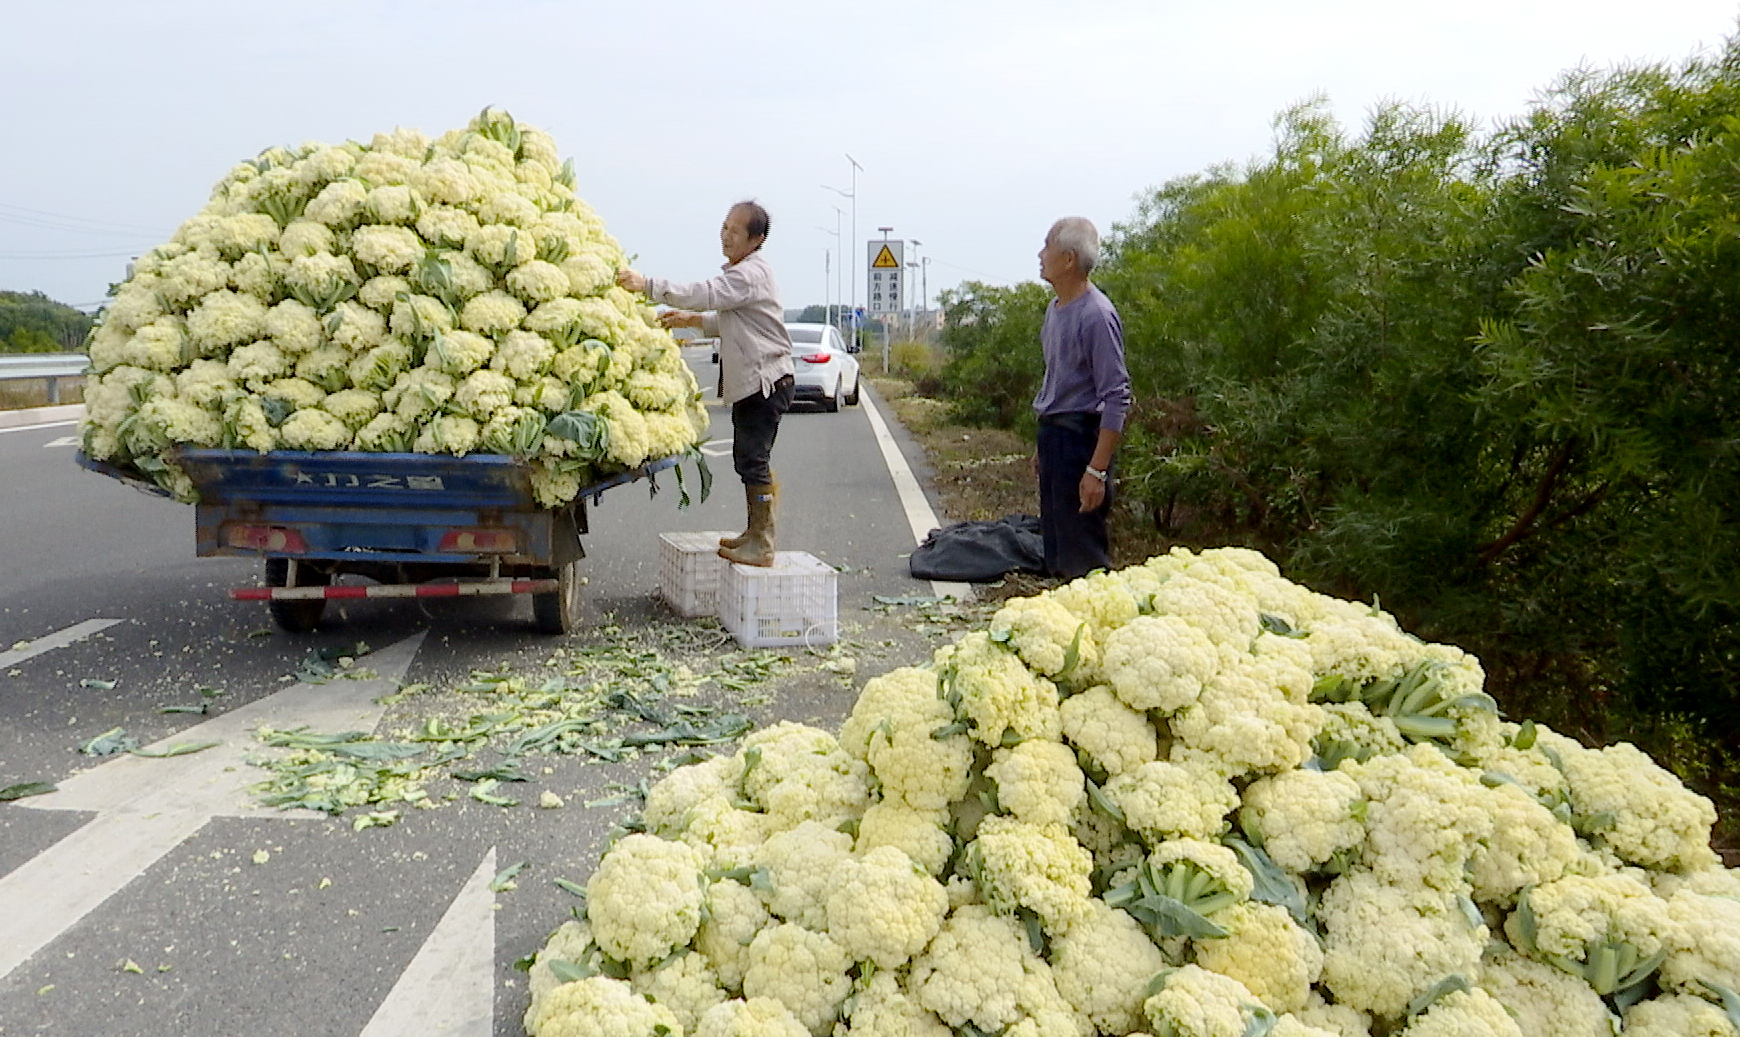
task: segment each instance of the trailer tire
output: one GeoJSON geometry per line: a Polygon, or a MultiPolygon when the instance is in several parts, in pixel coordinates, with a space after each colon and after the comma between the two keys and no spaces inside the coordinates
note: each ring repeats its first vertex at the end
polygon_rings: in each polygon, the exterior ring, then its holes
{"type": "MultiPolygon", "coordinates": [[[[269,613],[280,628],[290,633],[301,633],[313,630],[322,618],[326,603],[324,599],[307,600],[272,600],[268,602],[269,613]]],[[[268,558],[265,562],[265,581],[268,587],[285,587],[288,576],[288,560],[283,558],[268,558]]],[[[305,566],[298,569],[299,586],[325,586],[331,583],[331,574],[305,566]]]]}
{"type": "Polygon", "coordinates": [[[569,634],[579,629],[581,617],[581,588],[586,582],[581,573],[581,562],[576,560],[545,573],[545,578],[554,577],[558,582],[558,588],[555,592],[531,595],[535,626],[539,632],[549,634],[569,634]]]}

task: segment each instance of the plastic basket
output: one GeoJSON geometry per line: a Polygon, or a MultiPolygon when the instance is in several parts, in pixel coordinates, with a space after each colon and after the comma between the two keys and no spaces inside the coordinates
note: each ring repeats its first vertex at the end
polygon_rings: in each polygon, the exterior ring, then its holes
{"type": "Polygon", "coordinates": [[[669,532],[660,534],[660,594],[675,612],[686,618],[717,615],[718,589],[724,571],[729,564],[717,554],[720,538],[737,535],[729,531],[700,531],[696,532],[669,532]]]}
{"type": "Polygon", "coordinates": [[[765,568],[727,563],[719,588],[719,618],[744,648],[807,647],[831,644],[837,639],[836,572],[833,567],[806,552],[777,552],[775,566],[765,568]]]}

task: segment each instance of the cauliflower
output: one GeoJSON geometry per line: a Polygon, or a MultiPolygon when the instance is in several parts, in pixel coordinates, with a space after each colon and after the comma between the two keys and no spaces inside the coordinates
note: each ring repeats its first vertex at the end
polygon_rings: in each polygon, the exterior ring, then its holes
{"type": "Polygon", "coordinates": [[[1339,1003],[1383,1017],[1402,1016],[1411,1001],[1449,975],[1476,976],[1489,935],[1487,927],[1458,903],[1456,896],[1420,886],[1404,887],[1387,883],[1369,871],[1355,870],[1340,876],[1324,891],[1317,914],[1325,934],[1322,982],[1339,1003]]]}
{"type": "Polygon", "coordinates": [[[452,376],[433,368],[421,367],[400,375],[382,397],[384,406],[391,409],[408,422],[416,423],[435,414],[452,398],[457,386],[452,376]]]}
{"type": "Polygon", "coordinates": [[[351,300],[338,303],[325,325],[332,343],[354,354],[363,352],[383,344],[387,337],[387,318],[367,307],[351,300]]]}
{"type": "Polygon", "coordinates": [[[652,963],[692,941],[702,921],[704,880],[700,870],[704,859],[690,846],[639,833],[624,837],[603,856],[588,886],[587,918],[599,947],[612,958],[631,963],[652,963]]]}
{"type": "Polygon", "coordinates": [[[1525,1037],[1612,1037],[1612,1015],[1603,1001],[1587,984],[1549,965],[1538,963],[1507,949],[1489,958],[1480,972],[1479,986],[1504,1006],[1514,1016],[1525,1037]]]}
{"type": "Polygon", "coordinates": [[[547,339],[530,331],[512,330],[503,337],[490,362],[490,369],[520,382],[533,380],[547,369],[557,352],[547,339]]]}
{"type": "Polygon", "coordinates": [[[1020,1019],[1019,998],[1034,956],[1026,937],[1011,920],[992,913],[990,909],[979,904],[956,908],[927,948],[912,961],[908,990],[918,1003],[955,1029],[970,1023],[985,1033],[994,1033],[1020,1019]]]}
{"type": "Polygon", "coordinates": [[[355,448],[364,451],[398,453],[409,452],[416,436],[410,423],[396,413],[387,412],[376,415],[358,430],[354,438],[355,448]]]}
{"type": "Polygon", "coordinates": [[[1466,885],[1466,866],[1480,844],[1490,839],[1494,822],[1488,810],[1489,799],[1474,773],[1456,765],[1431,745],[1417,745],[1403,754],[1376,757],[1363,764],[1345,763],[1341,771],[1355,778],[1368,801],[1363,862],[1384,881],[1404,886],[1422,885],[1453,893],[1462,892],[1466,885]]]}
{"type": "Polygon", "coordinates": [[[267,308],[261,300],[252,295],[235,293],[226,289],[220,289],[205,296],[187,319],[187,334],[197,350],[204,356],[218,356],[235,346],[256,340],[266,333],[267,308]]]}
{"type": "Polygon", "coordinates": [[[505,279],[509,290],[528,305],[533,306],[567,296],[570,291],[570,282],[563,270],[554,264],[540,260],[534,260],[514,269],[505,279]]]}
{"type": "Polygon", "coordinates": [[[831,735],[822,730],[786,721],[746,736],[739,757],[744,760],[744,791],[761,806],[770,824],[784,831],[806,820],[816,820],[829,827],[861,815],[869,800],[865,766],[845,753],[831,735]]]}
{"type": "Polygon", "coordinates": [[[1127,913],[1106,906],[1103,901],[1092,900],[1089,912],[1053,943],[1053,975],[1059,993],[1104,1034],[1127,1034],[1143,1025],[1142,1008],[1148,981],[1170,963],[1127,913]]]}
{"type": "Polygon", "coordinates": [[[1214,923],[1227,930],[1227,937],[1196,941],[1196,963],[1214,972],[1239,980],[1261,1001],[1278,1012],[1297,1012],[1306,1006],[1311,988],[1321,975],[1324,953],[1315,936],[1298,925],[1284,908],[1244,900],[1214,913],[1214,923]]]}
{"type": "Polygon", "coordinates": [[[868,763],[886,796],[918,809],[938,810],[966,793],[973,759],[972,741],[963,733],[947,732],[954,718],[948,706],[937,697],[937,676],[933,670],[905,666],[869,680],[863,688],[849,718],[841,725],[840,746],[845,752],[868,763]]]}
{"type": "Polygon", "coordinates": [[[1076,842],[1066,825],[1058,822],[1038,824],[992,815],[979,824],[976,837],[966,850],[969,867],[985,903],[1006,914],[1024,908],[1037,914],[1048,932],[1061,932],[1087,914],[1093,856],[1076,842]]]}
{"type": "Polygon", "coordinates": [[[993,641],[985,633],[973,633],[936,652],[935,667],[944,680],[951,700],[960,703],[956,708],[971,724],[972,737],[989,746],[1000,746],[1007,737],[1057,740],[1062,733],[1058,694],[1054,684],[1029,672],[1016,655],[993,641]]]}
{"type": "Polygon", "coordinates": [[[460,315],[460,325],[467,330],[487,335],[503,334],[518,328],[527,315],[525,307],[511,295],[500,291],[490,291],[475,296],[466,302],[460,315]]]}
{"type": "Polygon", "coordinates": [[[352,432],[359,430],[376,417],[381,411],[381,401],[377,395],[360,389],[345,389],[327,395],[320,403],[321,408],[339,420],[352,432]]]}
{"type": "Polygon", "coordinates": [[[741,991],[743,977],[749,963],[749,947],[756,934],[769,924],[771,917],[759,896],[745,885],[726,879],[712,884],[707,891],[707,914],[696,935],[695,948],[707,957],[723,987],[731,991],[741,991]]]}
{"type": "Polygon", "coordinates": [[[427,366],[456,378],[462,378],[480,368],[489,361],[494,351],[493,343],[482,335],[467,331],[437,332],[429,347],[426,361],[427,366]]]}
{"type": "Polygon", "coordinates": [[[1361,818],[1365,810],[1359,784],[1346,773],[1296,769],[1254,782],[1246,788],[1239,814],[1240,827],[1280,866],[1294,872],[1306,872],[1361,844],[1366,834],[1361,818]]]}
{"type": "MultiPolygon", "coordinates": [[[[367,225],[358,228],[352,235],[351,242],[355,257],[362,262],[390,274],[408,273],[424,256],[425,248],[420,238],[412,231],[402,226],[384,225],[367,225]]],[[[409,189],[399,188],[408,195],[409,189]]]]}
{"type": "Polygon", "coordinates": [[[1716,857],[1708,845],[1716,816],[1711,800],[1687,790],[1679,780],[1629,743],[1622,742],[1599,750],[1589,750],[1568,738],[1543,730],[1540,743],[1555,752],[1568,782],[1573,810],[1583,818],[1601,819],[1598,840],[1627,860],[1645,867],[1687,870],[1708,866],[1716,857]]]}
{"type": "Polygon", "coordinates": [[[1071,749],[1058,742],[1030,738],[1009,749],[996,750],[985,774],[997,784],[998,803],[1020,820],[1035,824],[1067,824],[1085,800],[1084,778],[1071,749]]]}
{"type": "Polygon", "coordinates": [[[477,421],[465,416],[442,414],[430,421],[417,436],[412,447],[414,451],[427,454],[448,453],[461,457],[477,448],[481,430],[477,421]]]}
{"type": "Polygon", "coordinates": [[[1051,596],[1011,599],[992,617],[989,632],[992,639],[1010,646],[1034,672],[1055,680],[1079,677],[1096,673],[1099,665],[1099,649],[1088,632],[1088,624],[1051,596]]]}
{"type": "Polygon", "coordinates": [[[768,926],[756,935],[749,948],[749,963],[743,978],[743,994],[748,998],[768,997],[780,1002],[816,1037],[828,1034],[843,1002],[852,989],[848,972],[853,963],[843,948],[828,935],[790,924],[768,926]]]}
{"type": "Polygon", "coordinates": [[[402,342],[393,341],[373,348],[351,360],[347,368],[350,384],[357,389],[373,392],[382,392],[392,387],[411,366],[412,350],[402,342]]]}
{"type": "Polygon", "coordinates": [[[944,887],[902,851],[891,845],[871,850],[858,860],[849,862],[826,895],[827,932],[856,961],[871,961],[883,969],[897,969],[928,944],[940,929],[949,907],[944,887]]]}
{"type": "Polygon", "coordinates": [[[331,414],[319,409],[299,409],[287,419],[279,429],[280,444],[285,448],[295,450],[340,450],[348,446],[352,440],[352,432],[346,423],[331,414]]]}
{"type": "Polygon", "coordinates": [[[859,821],[858,836],[853,850],[860,855],[867,854],[879,847],[896,847],[932,875],[940,875],[953,851],[954,843],[947,829],[949,814],[947,808],[927,809],[914,808],[897,799],[886,799],[869,805],[859,821]]]}
{"type": "Polygon", "coordinates": [[[1629,986],[1653,970],[1652,957],[1672,947],[1681,935],[1668,903],[1659,898],[1639,878],[1615,873],[1593,877],[1572,875],[1525,890],[1516,909],[1506,921],[1505,929],[1515,947],[1589,981],[1599,995],[1629,986]],[[1638,968],[1644,975],[1628,975],[1638,968]]]}
{"type": "Polygon", "coordinates": [[[816,931],[825,931],[829,924],[828,908],[832,891],[839,887],[842,872],[850,863],[853,838],[849,835],[813,821],[804,821],[791,830],[774,834],[755,851],[753,863],[765,872],[771,892],[765,895],[768,909],[780,918],[816,931]]]}
{"type": "Polygon", "coordinates": [[[1107,775],[1113,777],[1130,772],[1157,759],[1158,743],[1155,730],[1145,715],[1125,705],[1105,686],[1096,686],[1064,700],[1061,705],[1062,732],[1069,743],[1086,754],[1107,775]]]}
{"type": "Polygon", "coordinates": [[[1160,988],[1144,1001],[1143,1010],[1153,1032],[1178,1037],[1247,1037],[1251,1020],[1272,1017],[1273,1013],[1238,980],[1212,972],[1195,965],[1187,965],[1181,968],[1162,972],[1154,981],[1160,988]]]}
{"type": "Polygon", "coordinates": [[[260,341],[241,346],[231,353],[227,362],[230,375],[234,380],[244,385],[252,391],[258,392],[268,383],[289,373],[290,365],[284,354],[270,341],[260,341]]]}
{"type": "Polygon", "coordinates": [[[499,410],[512,406],[514,383],[511,378],[487,369],[481,369],[472,372],[457,386],[452,404],[480,422],[486,422],[499,410]]]}
{"type": "Polygon", "coordinates": [[[557,987],[528,1010],[523,1023],[530,1037],[672,1037],[681,1033],[680,1024],[670,1009],[650,1002],[635,992],[628,983],[603,976],[595,976],[557,987]]]}
{"type": "Polygon", "coordinates": [[[801,1021],[780,1001],[767,997],[751,997],[747,1001],[733,1000],[724,1002],[710,1009],[702,1016],[694,1037],[806,1037],[809,1032],[801,1021]]]}
{"type": "Polygon", "coordinates": [[[1140,616],[1110,634],[1104,643],[1101,673],[1119,699],[1133,709],[1172,713],[1195,702],[1205,683],[1212,679],[1219,666],[1219,654],[1209,634],[1177,616],[1140,616]]]}
{"type": "Polygon", "coordinates": [[[703,1013],[726,1000],[726,994],[721,988],[716,974],[703,954],[680,952],[651,970],[637,969],[629,977],[632,988],[650,1002],[668,1008],[675,1015],[685,1034],[693,1034],[703,1013]]]}
{"type": "Polygon", "coordinates": [[[1404,1037],[1526,1037],[1502,1004],[1484,990],[1476,988],[1471,990],[1458,990],[1448,993],[1411,1021],[1401,1033],[1404,1037]]]}
{"type": "Polygon", "coordinates": [[[1487,809],[1494,822],[1489,840],[1475,847],[1469,862],[1469,876],[1475,899],[1483,903],[1509,903],[1524,887],[1553,881],[1563,876],[1579,855],[1575,833],[1517,784],[1500,783],[1486,791],[1487,809]]]}
{"type": "Polygon", "coordinates": [[[933,1013],[925,1009],[903,990],[895,973],[877,971],[866,982],[860,981],[860,987],[848,1002],[848,1032],[864,1037],[952,1037],[953,1032],[933,1013]]]}
{"type": "Polygon", "coordinates": [[[1206,683],[1197,700],[1177,713],[1171,720],[1171,731],[1177,740],[1172,757],[1182,759],[1181,747],[1208,758],[1222,773],[1233,776],[1254,772],[1270,773],[1293,768],[1311,756],[1311,742],[1325,721],[1319,706],[1289,699],[1281,690],[1288,681],[1302,682],[1304,690],[1311,686],[1309,671],[1274,657],[1266,660],[1248,657],[1238,665],[1224,668],[1206,683]]]}
{"type": "Polygon", "coordinates": [[[1682,994],[1672,994],[1641,1002],[1627,1010],[1624,1017],[1624,1032],[1627,1037],[1740,1037],[1740,1026],[1736,1026],[1722,1008],[1698,997],[1682,994]]]}
{"type": "Polygon", "coordinates": [[[1153,843],[1173,838],[1216,839],[1225,828],[1227,815],[1238,806],[1238,794],[1227,778],[1206,762],[1189,760],[1179,763],[1156,761],[1110,780],[1104,791],[1123,813],[1128,825],[1153,843]]]}
{"type": "Polygon", "coordinates": [[[301,355],[317,349],[325,340],[321,319],[312,308],[294,299],[286,299],[271,307],[266,313],[264,329],[265,334],[280,351],[287,355],[301,355]]]}

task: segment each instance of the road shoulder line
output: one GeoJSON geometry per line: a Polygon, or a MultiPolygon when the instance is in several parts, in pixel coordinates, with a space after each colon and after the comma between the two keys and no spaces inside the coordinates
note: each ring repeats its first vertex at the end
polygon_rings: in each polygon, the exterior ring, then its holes
{"type": "Polygon", "coordinates": [[[56,649],[75,643],[113,625],[121,623],[122,619],[95,618],[90,619],[25,643],[23,648],[14,648],[0,653],[0,668],[9,667],[56,649]]]}
{"type": "MultiPolygon", "coordinates": [[[[930,531],[942,526],[905,459],[870,393],[865,393],[861,387],[861,405],[870,423],[878,445],[891,476],[916,543],[922,543],[930,531]]],[[[935,595],[964,601],[973,598],[972,585],[962,582],[930,581],[935,595]]]]}

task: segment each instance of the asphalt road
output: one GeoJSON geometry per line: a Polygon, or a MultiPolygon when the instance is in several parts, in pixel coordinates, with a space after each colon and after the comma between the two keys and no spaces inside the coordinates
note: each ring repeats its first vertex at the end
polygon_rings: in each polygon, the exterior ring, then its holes
{"type": "MultiPolygon", "coordinates": [[[[561,674],[562,652],[611,640],[670,646],[671,655],[698,667],[733,651],[720,635],[679,619],[657,600],[659,531],[741,528],[742,496],[729,467],[729,413],[714,409],[715,495],[683,512],[671,479],[650,500],[644,483],[612,490],[590,514],[586,631],[562,639],[533,633],[525,599],[358,601],[330,607],[322,629],[299,637],[272,630],[263,604],[229,602],[223,591],[258,580],[258,561],[194,557],[193,511],[74,467],[74,425],[0,431],[0,730],[0,789],[22,782],[55,782],[58,792],[0,804],[0,1035],[502,1035],[521,1034],[525,974],[514,969],[579,902],[550,880],[585,881],[611,829],[633,809],[608,794],[652,774],[658,753],[612,764],[570,756],[532,757],[531,782],[502,787],[524,804],[510,809],[460,796],[436,810],[406,810],[395,825],[355,830],[351,817],[261,809],[245,787],[261,778],[251,731],[260,725],[403,732],[455,705],[450,693],[475,671],[561,674]],[[306,684],[293,676],[311,648],[353,648],[366,641],[375,678],[306,684]],[[186,756],[90,758],[76,746],[117,726],[146,745],[212,740],[219,746],[186,756]],[[525,861],[516,889],[493,892],[484,885],[501,869],[525,861]],[[376,703],[408,681],[433,690],[398,702],[376,703]],[[562,809],[531,807],[545,790],[563,797],[562,809]],[[208,714],[162,711],[212,699],[208,714]]],[[[855,677],[817,668],[828,656],[799,651],[777,679],[741,702],[719,687],[702,685],[695,701],[744,711],[760,724],[787,719],[837,726],[867,676],[926,657],[933,646],[913,614],[877,604],[875,597],[929,596],[933,587],[906,576],[914,501],[902,501],[865,408],[789,414],[774,454],[782,485],[781,548],[808,551],[837,567],[842,648],[857,663],[855,677]]],[[[923,484],[922,457],[883,410],[902,453],[923,484]]],[[[704,386],[714,375],[704,356],[690,358],[704,386]]]]}

